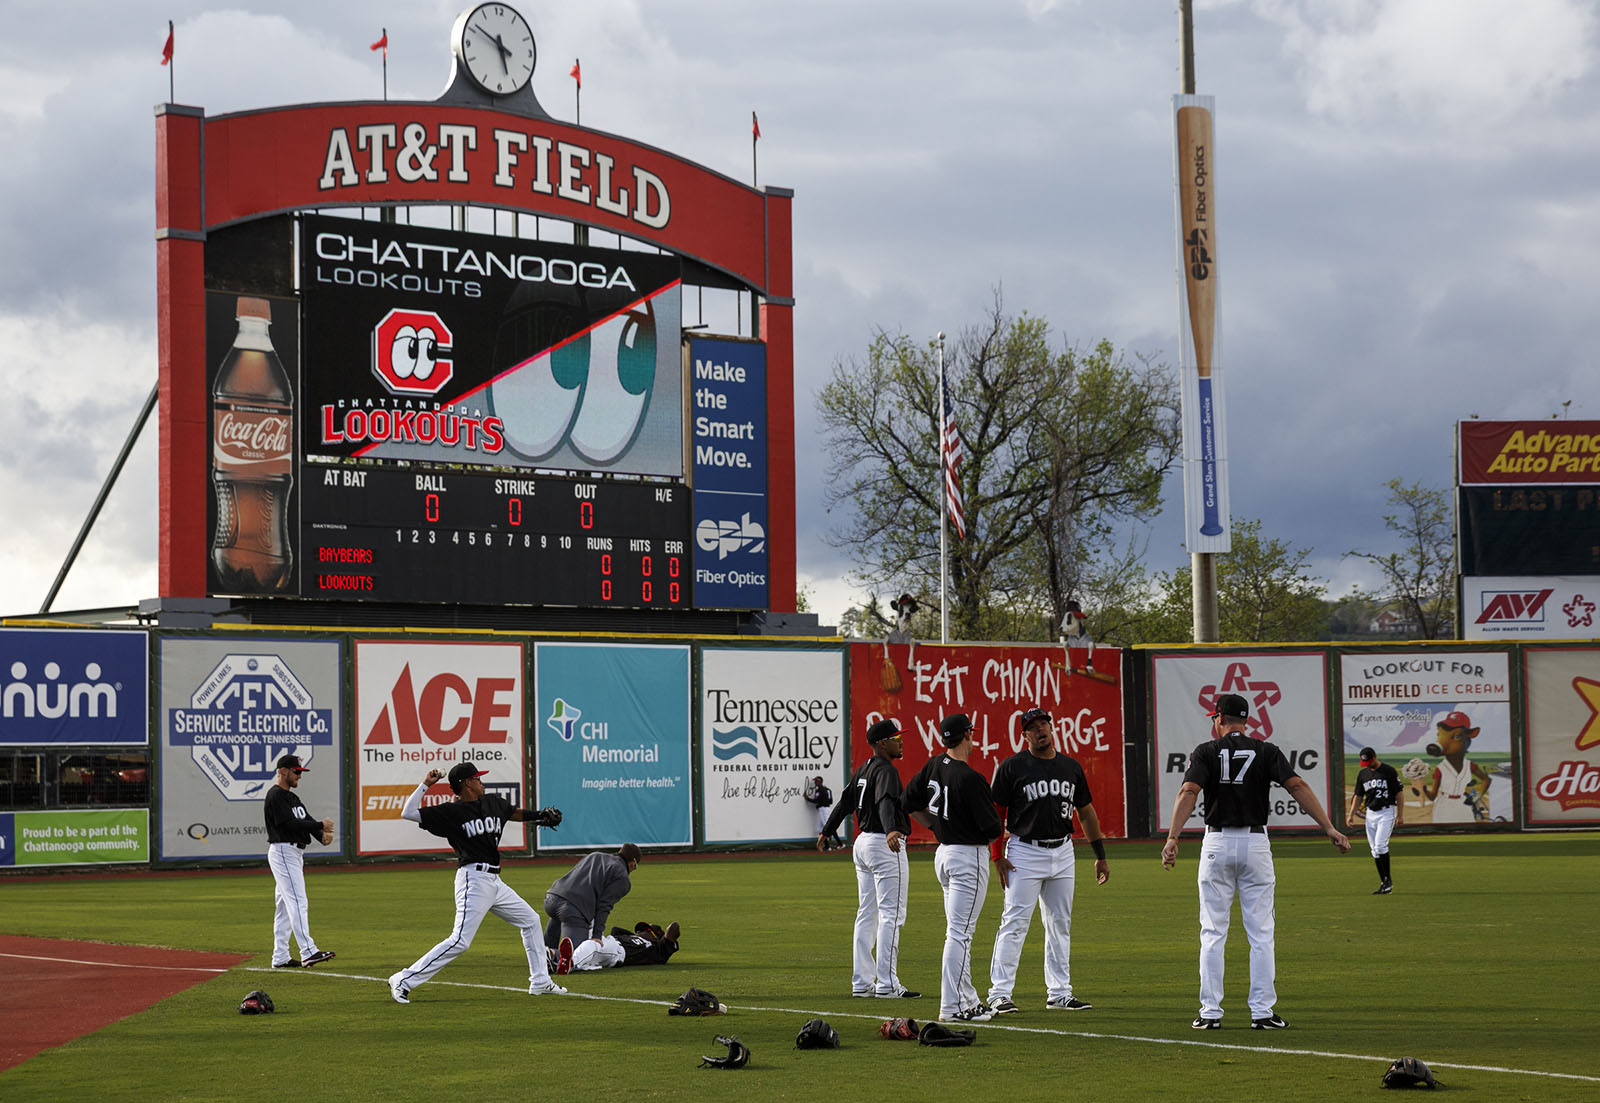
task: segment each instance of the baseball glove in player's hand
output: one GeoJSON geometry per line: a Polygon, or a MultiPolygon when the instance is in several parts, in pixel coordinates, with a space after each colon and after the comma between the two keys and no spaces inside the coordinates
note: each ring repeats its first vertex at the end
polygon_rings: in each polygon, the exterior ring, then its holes
{"type": "Polygon", "coordinates": [[[748,1064],[751,1055],[749,1050],[737,1036],[716,1035],[714,1039],[716,1043],[727,1046],[729,1053],[725,1056],[702,1056],[700,1067],[723,1069],[735,1069],[744,1067],[748,1064]]]}
{"type": "Polygon", "coordinates": [[[1382,1087],[1395,1089],[1402,1088],[1424,1087],[1431,1089],[1441,1086],[1425,1063],[1418,1059],[1407,1056],[1393,1061],[1382,1078],[1382,1087]]]}
{"type": "Polygon", "coordinates": [[[814,1018],[806,1023],[799,1032],[796,1039],[796,1047],[803,1049],[837,1049],[840,1044],[839,1034],[825,1020],[814,1018]]]}
{"type": "Polygon", "coordinates": [[[258,1014],[273,1013],[275,1009],[274,1003],[264,990],[252,990],[240,1003],[238,1009],[241,1014],[258,1014]]]}
{"type": "Polygon", "coordinates": [[[879,1032],[882,1037],[889,1040],[917,1040],[922,1029],[914,1019],[906,1018],[893,1018],[880,1024],[879,1032]]]}
{"type": "Polygon", "coordinates": [[[562,812],[556,807],[545,807],[538,810],[534,818],[536,825],[553,829],[557,828],[563,819],[562,812]]]}

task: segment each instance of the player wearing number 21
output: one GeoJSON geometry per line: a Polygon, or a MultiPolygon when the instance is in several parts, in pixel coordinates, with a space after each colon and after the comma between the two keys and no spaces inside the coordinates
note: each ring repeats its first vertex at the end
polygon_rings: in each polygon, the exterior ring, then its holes
{"type": "Polygon", "coordinates": [[[935,856],[935,871],[943,891],[947,925],[942,962],[940,1019],[959,1021],[987,1021],[993,1012],[979,997],[971,978],[971,948],[978,917],[984,903],[989,879],[987,845],[1003,831],[987,781],[967,763],[973,748],[971,719],[965,714],[955,713],[941,721],[940,737],[946,752],[929,760],[906,787],[904,801],[907,814],[933,831],[939,843],[935,856]]]}
{"type": "Polygon", "coordinates": [[[1200,1011],[1191,1024],[1195,1030],[1221,1027],[1225,946],[1234,895],[1239,897],[1241,915],[1250,946],[1249,1005],[1253,1029],[1282,1029],[1290,1025],[1276,1013],[1274,904],[1275,874],[1265,827],[1269,814],[1269,791],[1273,782],[1283,787],[1316,822],[1340,853],[1348,853],[1351,843],[1332,824],[1318,797],[1275,744],[1245,735],[1249,711],[1248,701],[1236,694],[1223,694],[1214,701],[1211,739],[1195,748],[1173,807],[1169,835],[1160,854],[1164,869],[1176,865],[1179,833],[1191,815],[1198,797],[1204,795],[1206,824],[1198,875],[1201,935],[1200,962],[1200,1011]]]}

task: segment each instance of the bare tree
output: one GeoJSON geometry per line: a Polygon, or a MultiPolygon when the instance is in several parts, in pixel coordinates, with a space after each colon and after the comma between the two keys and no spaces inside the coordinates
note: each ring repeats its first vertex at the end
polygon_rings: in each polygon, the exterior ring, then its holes
{"type": "Polygon", "coordinates": [[[1449,492],[1415,482],[1407,486],[1398,477],[1388,481],[1390,512],[1384,516],[1385,526],[1400,539],[1400,549],[1386,554],[1352,551],[1346,554],[1372,562],[1383,574],[1384,586],[1372,596],[1378,603],[1392,606],[1418,627],[1420,639],[1449,638],[1455,634],[1456,578],[1455,572],[1453,511],[1449,492]]]}

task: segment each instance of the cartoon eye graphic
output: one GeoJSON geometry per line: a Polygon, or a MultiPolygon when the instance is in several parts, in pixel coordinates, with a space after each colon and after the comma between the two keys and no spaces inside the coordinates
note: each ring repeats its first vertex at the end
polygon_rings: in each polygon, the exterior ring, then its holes
{"type": "Polygon", "coordinates": [[[644,307],[610,319],[594,329],[587,385],[580,410],[569,435],[574,450],[587,461],[604,465],[623,454],[635,439],[647,408],[655,379],[656,357],[655,321],[652,304],[645,302],[644,307]]]}
{"type": "Polygon", "coordinates": [[[495,381],[489,392],[490,404],[503,421],[507,445],[517,454],[528,459],[542,459],[557,450],[565,439],[578,405],[583,399],[590,354],[590,336],[585,333],[545,353],[541,353],[495,381]]]}

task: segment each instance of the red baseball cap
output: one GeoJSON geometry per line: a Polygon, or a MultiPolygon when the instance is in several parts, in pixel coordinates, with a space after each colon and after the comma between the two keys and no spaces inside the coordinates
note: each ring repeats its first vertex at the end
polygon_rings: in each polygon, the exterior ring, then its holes
{"type": "Polygon", "coordinates": [[[1440,727],[1468,729],[1472,727],[1470,719],[1463,711],[1452,711],[1437,722],[1440,727]]]}

